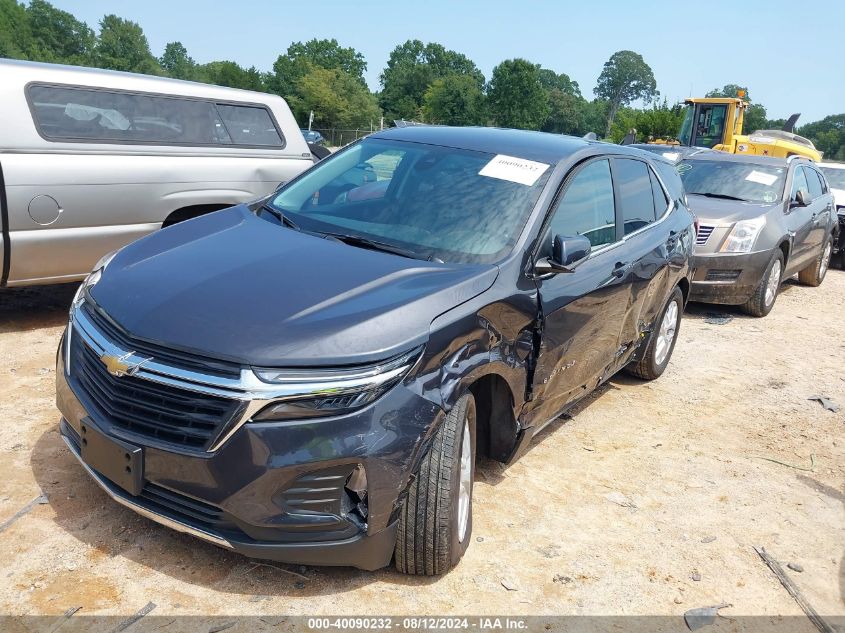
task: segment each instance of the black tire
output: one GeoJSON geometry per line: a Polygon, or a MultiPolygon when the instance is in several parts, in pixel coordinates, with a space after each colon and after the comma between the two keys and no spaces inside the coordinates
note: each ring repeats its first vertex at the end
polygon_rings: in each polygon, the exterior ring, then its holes
{"type": "Polygon", "coordinates": [[[819,254],[809,266],[799,272],[798,277],[800,283],[813,287],[819,286],[823,281],[829,267],[832,254],[832,242],[829,235],[822,244],[819,254]]]}
{"type": "Polygon", "coordinates": [[[645,353],[640,360],[628,364],[624,369],[626,373],[645,380],[653,380],[659,377],[665,370],[671,358],[678,336],[683,309],[683,295],[680,289],[676,286],[655,322],[654,329],[649,337],[645,353]],[[656,358],[660,328],[668,311],[674,302],[677,310],[673,336],[667,352],[659,364],[656,358]]]}
{"type": "Polygon", "coordinates": [[[764,317],[770,313],[776,301],[777,297],[783,278],[783,273],[784,257],[782,251],[778,249],[767,266],[760,282],[750,299],[745,303],[740,306],[743,311],[752,316],[759,317],[764,317]],[[770,277],[774,274],[775,262],[779,262],[779,278],[777,282],[777,288],[770,302],[767,301],[767,288],[769,283],[770,277]]]}
{"type": "Polygon", "coordinates": [[[308,143],[309,149],[316,162],[325,158],[330,155],[331,155],[331,151],[325,147],[318,144],[312,143],[308,143]]]}
{"type": "Polygon", "coordinates": [[[460,560],[470,543],[472,530],[472,495],[475,467],[475,403],[472,395],[467,393],[458,400],[434,436],[427,454],[423,459],[400,513],[395,555],[395,564],[398,571],[409,574],[431,576],[445,573],[460,560]],[[471,469],[467,523],[462,540],[459,533],[459,505],[462,440],[465,421],[468,425],[471,450],[471,469]]]}

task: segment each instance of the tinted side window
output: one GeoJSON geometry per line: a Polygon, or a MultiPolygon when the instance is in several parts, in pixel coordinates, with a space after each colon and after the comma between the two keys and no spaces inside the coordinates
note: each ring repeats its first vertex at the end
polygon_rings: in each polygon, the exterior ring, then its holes
{"type": "Polygon", "coordinates": [[[260,107],[218,104],[217,108],[228,132],[234,143],[246,145],[269,146],[280,147],[282,143],[280,136],[267,110],[260,107]]]}
{"type": "Polygon", "coordinates": [[[821,183],[814,170],[810,168],[804,168],[811,197],[814,199],[822,195],[822,188],[821,183]]]}
{"type": "Polygon", "coordinates": [[[282,142],[266,110],[255,107],[234,107],[263,113],[264,118],[258,127],[250,123],[258,118],[251,112],[252,120],[240,121],[234,116],[232,123],[248,123],[240,125],[231,125],[232,137],[217,110],[234,106],[216,105],[212,102],[178,97],[162,96],[75,87],[34,85],[27,90],[32,106],[36,125],[43,136],[51,140],[84,140],[96,142],[121,143],[207,145],[222,145],[239,144],[281,146],[282,142]],[[269,121],[272,134],[268,133],[263,125],[269,121]],[[260,131],[251,139],[253,129],[260,131]]]}
{"type": "Polygon", "coordinates": [[[582,235],[589,239],[593,247],[616,242],[615,207],[609,161],[605,159],[592,162],[579,170],[569,183],[553,214],[549,230],[544,241],[544,254],[551,255],[552,243],[555,235],[571,236],[582,235]]]}
{"type": "Polygon", "coordinates": [[[795,200],[799,190],[803,190],[809,196],[809,186],[803,167],[797,167],[794,172],[791,191],[791,200],[795,200]]]}
{"type": "Polygon", "coordinates": [[[653,171],[649,170],[653,195],[655,212],[656,218],[660,218],[666,211],[669,203],[665,193],[657,177],[653,171]]]}
{"type": "Polygon", "coordinates": [[[615,174],[620,196],[625,236],[655,221],[655,213],[654,198],[649,171],[647,164],[641,161],[629,159],[615,159],[615,174]]]}
{"type": "Polygon", "coordinates": [[[684,192],[683,183],[675,165],[672,165],[661,160],[655,160],[653,164],[667,189],[671,199],[675,200],[683,198],[684,192]]]}

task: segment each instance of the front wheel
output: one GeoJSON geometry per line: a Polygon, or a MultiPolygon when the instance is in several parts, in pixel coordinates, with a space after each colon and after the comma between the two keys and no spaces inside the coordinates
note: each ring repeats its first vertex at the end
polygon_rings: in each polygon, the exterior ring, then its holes
{"type": "Polygon", "coordinates": [[[677,340],[683,308],[683,295],[680,289],[676,286],[660,315],[656,328],[651,334],[645,353],[641,359],[626,366],[625,371],[637,377],[648,380],[656,379],[664,372],[669,362],[677,340]]]}
{"type": "Polygon", "coordinates": [[[740,309],[753,316],[763,317],[769,314],[773,307],[782,281],[784,257],[779,248],[767,267],[761,280],[750,299],[740,309]]]}
{"type": "Polygon", "coordinates": [[[832,254],[832,242],[829,236],[823,244],[818,257],[814,260],[812,264],[799,272],[799,282],[812,287],[816,287],[821,284],[829,267],[832,254]]]}
{"type": "Polygon", "coordinates": [[[400,514],[395,553],[395,564],[398,571],[409,574],[429,576],[443,574],[457,564],[469,545],[472,529],[472,500],[475,454],[475,405],[473,395],[468,392],[458,400],[434,436],[427,455],[423,458],[400,514]]]}

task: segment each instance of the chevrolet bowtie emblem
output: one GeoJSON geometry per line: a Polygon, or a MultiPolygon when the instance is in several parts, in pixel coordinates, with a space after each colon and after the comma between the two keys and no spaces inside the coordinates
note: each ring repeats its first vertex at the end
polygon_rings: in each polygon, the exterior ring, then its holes
{"type": "Polygon", "coordinates": [[[107,371],[115,377],[130,376],[134,375],[144,363],[148,362],[151,358],[143,358],[135,356],[135,352],[130,352],[121,356],[117,356],[112,354],[104,354],[100,356],[100,359],[106,367],[107,371]]]}

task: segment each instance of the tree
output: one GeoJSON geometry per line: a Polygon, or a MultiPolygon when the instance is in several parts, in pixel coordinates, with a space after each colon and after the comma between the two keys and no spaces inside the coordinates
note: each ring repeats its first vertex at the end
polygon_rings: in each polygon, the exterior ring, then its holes
{"type": "Polygon", "coordinates": [[[828,116],[819,121],[806,124],[798,128],[798,133],[810,139],[824,155],[826,159],[845,160],[845,113],[828,116]]]}
{"type": "Polygon", "coordinates": [[[34,42],[31,30],[30,19],[25,7],[14,0],[0,0],[0,57],[16,59],[35,59],[34,52],[34,42]]]}
{"type": "Polygon", "coordinates": [[[265,91],[264,82],[260,72],[253,66],[246,70],[233,61],[216,61],[196,67],[196,79],[205,83],[256,91],[265,91]]]}
{"type": "Polygon", "coordinates": [[[638,140],[645,141],[652,139],[676,137],[684,117],[684,108],[680,103],[670,106],[665,99],[661,104],[654,103],[651,108],[641,110],[637,109],[621,108],[618,113],[609,138],[614,142],[620,142],[632,127],[637,130],[638,140]]]}
{"type": "Polygon", "coordinates": [[[386,67],[380,77],[381,87],[380,102],[388,119],[415,119],[421,115],[425,93],[435,80],[451,75],[467,75],[477,84],[479,90],[483,89],[484,77],[473,62],[463,54],[448,49],[437,43],[424,44],[421,40],[409,40],[394,49],[391,53],[386,67]]]}
{"type": "Polygon", "coordinates": [[[27,10],[32,36],[38,44],[38,59],[43,61],[81,65],[90,64],[95,42],[95,34],[87,24],[78,20],[70,13],[58,9],[44,0],[31,0],[27,10]]]}
{"type": "Polygon", "coordinates": [[[289,46],[285,55],[280,55],[273,65],[273,74],[269,81],[270,90],[286,98],[293,96],[297,82],[314,67],[331,70],[337,68],[366,86],[363,76],[367,66],[363,55],[352,47],[342,48],[336,39],[313,39],[307,42],[294,42],[289,46]]]}
{"type": "Polygon", "coordinates": [[[149,74],[161,74],[161,69],[157,61],[151,54],[148,41],[140,25],[112,14],[104,17],[100,23],[100,33],[94,52],[95,64],[100,67],[117,70],[149,74]]]}
{"type": "Polygon", "coordinates": [[[451,74],[442,78],[436,79],[425,92],[423,100],[423,113],[426,121],[439,124],[450,125],[480,125],[484,123],[484,94],[473,77],[467,75],[451,74]]]}
{"type": "Polygon", "coordinates": [[[547,93],[548,97],[549,113],[542,127],[543,131],[581,136],[590,130],[586,129],[586,109],[587,103],[582,97],[567,93],[557,88],[553,88],[547,93]]]}
{"type": "Polygon", "coordinates": [[[573,81],[566,73],[556,74],[553,70],[545,68],[540,68],[539,73],[540,83],[547,91],[558,90],[564,94],[574,96],[581,97],[580,87],[576,81],[573,81]]]}
{"type": "Polygon", "coordinates": [[[636,100],[652,101],[659,93],[656,88],[656,83],[652,70],[640,55],[630,50],[622,50],[613,54],[605,64],[599,77],[594,93],[600,98],[610,103],[605,136],[609,135],[618,109],[622,106],[626,106],[636,100]]]}
{"type": "Polygon", "coordinates": [[[297,82],[294,95],[289,101],[299,121],[306,121],[309,111],[314,111],[314,126],[320,128],[330,128],[365,129],[378,124],[381,114],[375,97],[358,79],[339,69],[327,69],[314,65],[297,82]]]}
{"type": "Polygon", "coordinates": [[[488,88],[489,111],[496,125],[507,127],[527,129],[540,129],[549,114],[548,95],[540,81],[540,66],[518,58],[504,61],[494,68],[488,88]]]}
{"type": "Polygon", "coordinates": [[[166,44],[164,52],[159,59],[159,63],[165,72],[170,76],[176,78],[190,80],[196,79],[197,75],[197,66],[194,60],[188,55],[187,50],[181,42],[177,41],[166,44]]]}

